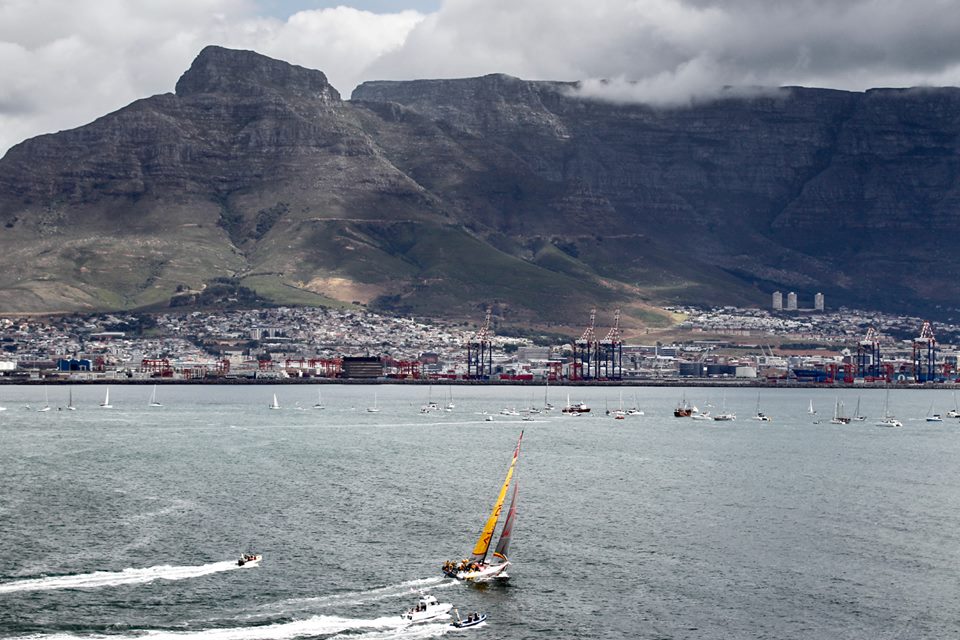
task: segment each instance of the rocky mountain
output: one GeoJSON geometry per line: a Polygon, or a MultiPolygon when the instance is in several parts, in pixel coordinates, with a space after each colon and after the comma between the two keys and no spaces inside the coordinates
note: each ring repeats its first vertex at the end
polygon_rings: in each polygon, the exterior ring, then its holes
{"type": "Polygon", "coordinates": [[[193,302],[214,291],[225,292],[221,303],[255,297],[283,304],[363,303],[379,309],[477,319],[489,303],[507,320],[582,324],[589,307],[621,307],[635,323],[663,323],[652,303],[766,304],[773,289],[798,291],[802,302],[822,290],[830,303],[947,314],[960,290],[954,276],[960,266],[953,240],[960,226],[960,89],[873,90],[862,93],[796,88],[746,95],[740,93],[691,107],[667,109],[584,99],[575,84],[525,81],[501,75],[467,79],[364,83],[345,102],[321,73],[244,51],[207,47],[177,83],[176,92],[143,99],[81,128],[31,139],[12,148],[0,162],[0,310],[45,311],[162,306],[193,302]]]}

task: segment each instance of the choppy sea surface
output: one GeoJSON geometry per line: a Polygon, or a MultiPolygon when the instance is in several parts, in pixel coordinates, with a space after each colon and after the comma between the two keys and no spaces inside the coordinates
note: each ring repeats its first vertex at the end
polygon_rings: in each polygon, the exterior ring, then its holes
{"type": "Polygon", "coordinates": [[[323,385],[321,410],[316,386],[160,386],[160,408],[147,407],[150,386],[112,386],[112,409],[99,408],[105,387],[74,387],[75,411],[66,411],[68,387],[0,387],[0,559],[0,636],[41,640],[192,640],[450,638],[948,638],[960,634],[960,419],[926,422],[925,415],[954,408],[950,391],[892,391],[888,405],[904,424],[900,430],[875,426],[886,397],[880,390],[743,390],[623,388],[623,406],[639,405],[646,415],[616,421],[603,413],[620,405],[620,389],[550,387],[551,402],[585,401],[594,408],[589,416],[540,415],[530,422],[498,411],[544,404],[544,387],[453,387],[453,411],[419,413],[428,396],[442,405],[449,401],[449,387],[323,385]],[[440,575],[441,562],[468,555],[497,494],[521,428],[525,431],[518,469],[519,504],[511,551],[511,580],[506,585],[462,585],[440,575]],[[420,589],[464,611],[481,610],[490,616],[482,627],[458,631],[443,621],[405,627],[398,614],[415,603],[420,589]],[[737,412],[733,423],[672,418],[682,393],[702,410],[737,412]],[[838,397],[850,415],[859,401],[867,421],[842,426],[828,423],[838,397]],[[245,550],[264,554],[261,567],[239,569],[233,561],[245,550]],[[773,422],[752,421],[758,404],[773,422]],[[267,409],[275,392],[282,409],[267,409]],[[52,410],[39,413],[47,394],[52,410]]]}

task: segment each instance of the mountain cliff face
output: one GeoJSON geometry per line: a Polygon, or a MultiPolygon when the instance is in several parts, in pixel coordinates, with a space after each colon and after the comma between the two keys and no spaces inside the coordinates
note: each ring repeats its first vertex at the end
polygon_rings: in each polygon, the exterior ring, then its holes
{"type": "Polygon", "coordinates": [[[501,75],[470,79],[364,83],[345,102],[320,73],[247,52],[207,47],[177,84],[176,93],[149,97],[81,128],[31,139],[11,149],[0,162],[0,309],[40,311],[163,305],[180,291],[197,291],[216,278],[230,277],[270,301],[311,304],[358,301],[382,308],[455,317],[477,317],[488,303],[509,320],[580,321],[590,306],[622,306],[634,320],[657,322],[650,302],[766,303],[769,291],[826,292],[828,303],[920,310],[954,306],[958,259],[951,241],[960,226],[960,89],[876,90],[860,93],[794,88],[678,109],[610,104],[579,98],[574,84],[524,81],[501,75]]]}

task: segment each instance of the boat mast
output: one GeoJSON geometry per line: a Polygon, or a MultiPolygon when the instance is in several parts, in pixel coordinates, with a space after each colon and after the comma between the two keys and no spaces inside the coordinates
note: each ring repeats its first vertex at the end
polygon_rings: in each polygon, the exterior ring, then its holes
{"type": "Polygon", "coordinates": [[[521,431],[506,477],[490,515],[472,552],[471,560],[482,565],[485,561],[502,508],[506,495],[518,458],[523,435],[523,431],[521,431]]]}

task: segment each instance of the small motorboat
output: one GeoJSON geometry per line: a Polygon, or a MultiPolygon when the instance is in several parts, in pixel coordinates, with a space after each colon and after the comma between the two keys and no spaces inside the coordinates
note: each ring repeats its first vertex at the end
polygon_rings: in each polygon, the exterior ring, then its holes
{"type": "Polygon", "coordinates": [[[247,553],[241,555],[236,564],[240,567],[253,567],[258,566],[263,557],[262,555],[258,554],[245,554],[247,553]]]}
{"type": "Polygon", "coordinates": [[[457,611],[457,620],[451,623],[451,626],[458,628],[465,628],[479,625],[485,622],[487,616],[485,613],[475,612],[469,614],[462,619],[457,611]]]}
{"type": "Polygon", "coordinates": [[[451,603],[440,603],[434,595],[426,594],[421,594],[417,604],[413,607],[401,614],[401,618],[405,621],[411,623],[415,623],[427,621],[446,616],[452,607],[451,603]]]}

